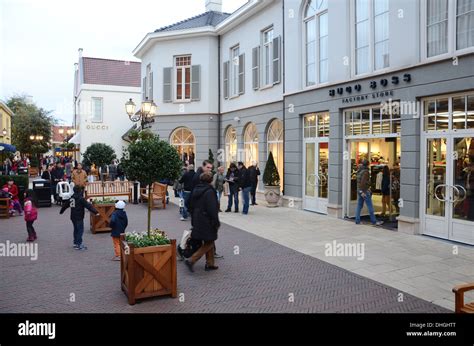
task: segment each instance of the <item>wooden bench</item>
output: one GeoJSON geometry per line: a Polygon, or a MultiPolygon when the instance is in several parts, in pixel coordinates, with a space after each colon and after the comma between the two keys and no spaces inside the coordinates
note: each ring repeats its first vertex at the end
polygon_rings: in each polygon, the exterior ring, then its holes
{"type": "MultiPolygon", "coordinates": [[[[158,205],[154,202],[157,201],[161,201],[162,205],[163,205],[163,209],[166,209],[166,196],[167,186],[166,184],[156,183],[156,182],[152,184],[152,208],[158,208],[158,205]]],[[[140,198],[142,202],[143,203],[148,201],[148,188],[141,188],[140,194],[140,198]]]]}
{"type": "Polygon", "coordinates": [[[127,181],[108,181],[104,182],[98,181],[96,182],[87,183],[85,189],[85,198],[88,199],[94,197],[103,197],[124,196],[128,196],[128,201],[132,201],[133,182],[127,181]]]}
{"type": "Polygon", "coordinates": [[[0,217],[5,218],[9,218],[10,216],[9,210],[10,200],[9,198],[0,198],[0,217]]]}
{"type": "Polygon", "coordinates": [[[454,287],[452,291],[454,292],[455,296],[455,312],[458,313],[474,313],[474,301],[465,304],[464,301],[464,293],[468,291],[474,290],[474,283],[470,283],[466,284],[460,285],[454,287]]]}

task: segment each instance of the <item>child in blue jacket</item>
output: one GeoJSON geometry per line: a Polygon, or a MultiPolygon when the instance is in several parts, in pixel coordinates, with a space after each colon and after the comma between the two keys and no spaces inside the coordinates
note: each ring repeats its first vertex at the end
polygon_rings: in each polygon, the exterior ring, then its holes
{"type": "Polygon", "coordinates": [[[112,228],[111,235],[113,240],[115,257],[111,260],[120,261],[120,235],[124,233],[126,228],[128,225],[128,219],[127,215],[125,211],[125,201],[118,201],[115,205],[115,210],[111,216],[110,227],[112,228]]]}

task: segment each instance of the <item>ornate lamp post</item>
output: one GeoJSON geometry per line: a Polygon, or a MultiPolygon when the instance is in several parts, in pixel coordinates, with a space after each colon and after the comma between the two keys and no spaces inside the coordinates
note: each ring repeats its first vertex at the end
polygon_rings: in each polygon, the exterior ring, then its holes
{"type": "Polygon", "coordinates": [[[154,121],[154,116],[156,115],[157,107],[153,100],[149,100],[146,98],[142,103],[140,109],[136,112],[136,105],[131,98],[125,105],[126,112],[132,122],[136,122],[141,121],[141,126],[142,130],[144,129],[146,124],[153,123],[154,121]]]}

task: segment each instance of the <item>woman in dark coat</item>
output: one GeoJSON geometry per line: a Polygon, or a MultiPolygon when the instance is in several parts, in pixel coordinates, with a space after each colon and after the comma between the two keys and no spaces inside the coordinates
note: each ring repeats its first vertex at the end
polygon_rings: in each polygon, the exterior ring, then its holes
{"type": "Polygon", "coordinates": [[[390,214],[391,214],[391,210],[390,191],[390,170],[389,168],[386,164],[383,168],[382,174],[382,182],[381,186],[382,198],[382,217],[385,217],[386,213],[387,208],[388,209],[390,214]]]}
{"type": "Polygon", "coordinates": [[[205,269],[206,271],[219,269],[214,264],[214,250],[215,246],[214,242],[217,238],[217,234],[220,224],[218,214],[218,205],[216,191],[211,185],[213,176],[211,172],[201,173],[200,179],[200,183],[194,188],[190,197],[189,209],[192,215],[192,231],[191,238],[203,241],[203,245],[194,253],[190,259],[185,261],[185,263],[190,271],[194,272],[193,266],[205,253],[206,261],[205,269]]]}

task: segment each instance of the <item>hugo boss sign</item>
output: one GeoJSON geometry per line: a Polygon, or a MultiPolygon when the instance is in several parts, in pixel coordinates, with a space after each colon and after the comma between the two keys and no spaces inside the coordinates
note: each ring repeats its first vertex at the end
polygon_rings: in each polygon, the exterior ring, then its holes
{"type": "MultiPolygon", "coordinates": [[[[411,82],[411,74],[405,73],[401,78],[398,76],[392,76],[389,80],[388,78],[384,78],[380,80],[373,80],[368,83],[369,88],[373,90],[377,88],[379,84],[383,87],[387,87],[389,84],[394,85],[398,85],[402,81],[406,83],[411,82]]],[[[335,89],[329,89],[329,96],[344,95],[344,93],[349,94],[353,92],[361,92],[363,88],[361,84],[356,84],[353,86],[339,87],[335,89]]]]}

